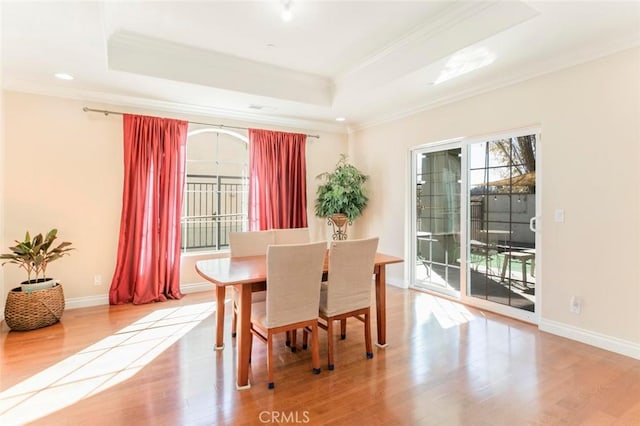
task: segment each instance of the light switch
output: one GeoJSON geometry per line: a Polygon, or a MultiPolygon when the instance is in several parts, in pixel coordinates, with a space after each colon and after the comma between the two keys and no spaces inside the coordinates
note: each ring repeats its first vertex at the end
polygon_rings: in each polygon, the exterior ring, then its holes
{"type": "Polygon", "coordinates": [[[555,212],[554,217],[554,221],[559,223],[563,223],[564,221],[564,210],[562,209],[556,209],[555,212]]]}

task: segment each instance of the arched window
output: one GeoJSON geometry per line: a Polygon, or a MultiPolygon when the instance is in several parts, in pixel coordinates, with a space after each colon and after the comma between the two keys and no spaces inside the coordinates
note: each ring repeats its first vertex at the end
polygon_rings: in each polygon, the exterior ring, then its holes
{"type": "Polygon", "coordinates": [[[228,248],[228,233],[232,231],[242,231],[248,229],[248,136],[226,129],[202,128],[189,131],[187,141],[187,158],[182,221],[182,252],[205,251],[213,251],[228,248]]]}

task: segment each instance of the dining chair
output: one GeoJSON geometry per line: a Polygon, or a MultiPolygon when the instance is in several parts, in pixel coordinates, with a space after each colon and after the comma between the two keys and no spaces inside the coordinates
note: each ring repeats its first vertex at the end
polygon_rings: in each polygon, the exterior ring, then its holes
{"type": "MultiPolygon", "coordinates": [[[[275,243],[275,234],[272,229],[267,231],[229,232],[230,257],[246,257],[251,256],[266,255],[268,246],[275,243]]],[[[232,337],[236,337],[238,308],[239,300],[239,291],[234,287],[232,287],[232,322],[231,331],[232,337]]],[[[252,293],[252,302],[260,302],[265,300],[266,296],[266,291],[258,291],[252,293]]]]}
{"type": "MultiPolygon", "coordinates": [[[[373,357],[371,334],[370,313],[372,286],[372,278],[374,270],[375,258],[379,239],[375,237],[366,239],[338,241],[331,242],[329,256],[328,281],[321,283],[319,312],[319,316],[324,322],[318,322],[319,327],[327,331],[328,353],[328,370],[334,370],[334,356],[333,325],[334,321],[340,321],[342,339],[346,338],[346,319],[353,316],[364,323],[364,334],[367,360],[373,357]]],[[[303,349],[306,348],[308,330],[303,330],[303,349]]]]}
{"type": "MultiPolygon", "coordinates": [[[[273,229],[275,238],[275,244],[298,244],[310,242],[310,234],[308,228],[287,228],[283,229],[273,229]]],[[[292,352],[296,352],[297,330],[293,330],[287,333],[285,344],[290,347],[292,352]]]]}
{"type": "Polygon", "coordinates": [[[273,230],[268,230],[264,231],[231,232],[230,231],[229,236],[230,257],[243,257],[265,255],[267,251],[267,246],[275,243],[275,234],[273,230]]]}
{"type": "Polygon", "coordinates": [[[313,373],[317,375],[320,371],[317,316],[320,297],[320,290],[326,246],[326,241],[313,243],[282,245],[272,245],[267,248],[267,288],[265,301],[252,304],[251,320],[252,346],[253,336],[267,344],[268,389],[274,389],[273,335],[279,333],[307,327],[311,332],[312,359],[313,373]]]}
{"type": "Polygon", "coordinates": [[[290,228],[288,229],[274,229],[275,240],[275,244],[295,244],[306,243],[310,242],[310,235],[309,228],[290,228]]]}

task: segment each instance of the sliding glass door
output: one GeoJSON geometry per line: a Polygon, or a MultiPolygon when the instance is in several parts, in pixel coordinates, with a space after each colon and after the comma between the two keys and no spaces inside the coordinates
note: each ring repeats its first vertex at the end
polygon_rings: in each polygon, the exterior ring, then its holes
{"type": "Polygon", "coordinates": [[[521,132],[513,135],[476,140],[461,140],[451,143],[417,149],[412,152],[412,189],[413,193],[412,220],[412,286],[457,298],[467,303],[525,320],[535,322],[536,285],[539,278],[536,259],[539,255],[536,245],[535,221],[537,208],[536,197],[536,160],[538,139],[535,132],[521,132]]]}
{"type": "Polygon", "coordinates": [[[414,156],[415,214],[415,225],[416,259],[414,272],[416,285],[453,295],[459,295],[460,288],[461,242],[460,238],[461,218],[461,148],[457,147],[450,149],[430,152],[426,151],[417,152],[414,156]]]}
{"type": "Polygon", "coordinates": [[[469,144],[469,182],[468,189],[469,211],[469,295],[476,298],[528,311],[534,312],[536,280],[535,273],[536,243],[533,225],[536,214],[536,138],[533,134],[469,144]]]}

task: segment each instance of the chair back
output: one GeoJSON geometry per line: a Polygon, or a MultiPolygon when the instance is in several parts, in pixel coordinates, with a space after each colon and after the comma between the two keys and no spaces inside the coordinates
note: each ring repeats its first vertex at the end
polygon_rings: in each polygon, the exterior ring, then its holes
{"type": "Polygon", "coordinates": [[[229,232],[230,257],[246,257],[251,256],[266,255],[267,251],[267,247],[271,244],[275,244],[275,236],[273,230],[266,231],[234,232],[229,232]]]}
{"type": "Polygon", "coordinates": [[[274,229],[275,237],[275,244],[299,244],[306,243],[310,242],[310,234],[308,228],[291,228],[289,229],[274,229]]]}
{"type": "Polygon", "coordinates": [[[322,300],[327,315],[336,315],[371,306],[372,278],[374,272],[375,256],[378,245],[378,237],[356,240],[334,241],[330,243],[330,247],[326,302],[322,300]]]}
{"type": "Polygon", "coordinates": [[[314,243],[283,245],[272,245],[268,247],[267,256],[267,286],[265,326],[271,328],[317,318],[324,261],[326,250],[326,242],[322,241],[314,243]]]}

